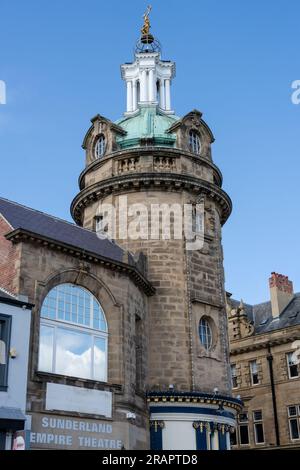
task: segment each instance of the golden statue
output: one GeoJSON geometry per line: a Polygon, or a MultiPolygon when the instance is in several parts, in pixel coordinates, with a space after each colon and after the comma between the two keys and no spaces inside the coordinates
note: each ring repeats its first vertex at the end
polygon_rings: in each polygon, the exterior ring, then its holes
{"type": "Polygon", "coordinates": [[[144,24],[142,28],[141,29],[141,33],[143,36],[148,35],[149,35],[151,25],[150,27],[150,24],[149,15],[152,8],[152,6],[150,5],[148,5],[147,9],[143,16],[144,22],[144,24]]]}

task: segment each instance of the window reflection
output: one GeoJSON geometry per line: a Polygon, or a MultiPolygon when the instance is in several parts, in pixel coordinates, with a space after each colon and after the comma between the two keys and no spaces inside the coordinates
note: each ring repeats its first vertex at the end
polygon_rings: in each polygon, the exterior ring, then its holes
{"type": "Polygon", "coordinates": [[[56,357],[55,372],[59,374],[84,378],[91,378],[91,360],[92,338],[89,334],[70,330],[63,328],[57,328],[56,343],[56,357]]]}
{"type": "Polygon", "coordinates": [[[39,361],[39,370],[52,373],[101,381],[107,381],[107,324],[103,310],[96,298],[84,288],[70,284],[62,284],[51,290],[46,297],[42,305],[41,314],[39,361]]]}
{"type": "Polygon", "coordinates": [[[103,381],[106,379],[104,374],[105,368],[106,347],[106,343],[104,339],[105,338],[95,338],[94,349],[94,377],[96,380],[103,381]]]}
{"type": "Polygon", "coordinates": [[[39,363],[39,370],[42,370],[46,372],[52,372],[53,362],[53,354],[54,332],[54,328],[49,326],[41,325],[40,332],[40,340],[39,363]]]}

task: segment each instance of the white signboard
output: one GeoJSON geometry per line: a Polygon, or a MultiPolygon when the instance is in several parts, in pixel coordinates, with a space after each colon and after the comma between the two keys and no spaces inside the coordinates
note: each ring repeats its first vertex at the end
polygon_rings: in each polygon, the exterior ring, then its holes
{"type": "Polygon", "coordinates": [[[72,411],[91,414],[100,415],[110,418],[112,417],[112,393],[107,391],[102,391],[52,383],[47,383],[46,402],[46,410],[72,411]]]}

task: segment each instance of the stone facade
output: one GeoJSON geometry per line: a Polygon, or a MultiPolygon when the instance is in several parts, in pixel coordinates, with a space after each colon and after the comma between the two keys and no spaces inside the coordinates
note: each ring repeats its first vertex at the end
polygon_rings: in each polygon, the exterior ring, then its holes
{"type": "MultiPolygon", "coordinates": [[[[116,238],[118,243],[134,253],[142,250],[148,261],[148,278],[157,291],[149,301],[149,373],[147,383],[148,389],[167,390],[171,383],[179,390],[201,390],[210,392],[216,387],[223,393],[229,393],[230,387],[227,358],[228,348],[226,313],[224,299],[223,259],[221,241],[221,225],[229,215],[231,208],[230,200],[220,187],[222,175],[212,162],[210,145],[213,140],[211,132],[201,118],[201,113],[194,111],[182,119],[172,131],[178,133],[178,146],[182,145],[183,149],[141,148],[106,154],[100,164],[96,161],[88,164],[80,179],[81,191],[72,204],[72,213],[76,221],[93,230],[100,204],[113,204],[118,213],[119,196],[126,195],[128,206],[144,204],[150,215],[153,205],[174,205],[195,204],[201,197],[205,199],[205,242],[202,250],[189,252],[185,248],[186,240],[155,240],[143,239],[135,240],[116,238]],[[198,327],[201,316],[208,318],[215,333],[213,348],[207,353],[199,342],[198,327]],[[201,156],[196,156],[187,150],[189,131],[198,129],[202,139],[201,156]],[[121,163],[120,156],[126,159],[126,165],[121,163]]],[[[88,162],[90,161],[99,131],[90,128],[84,142],[88,162]]],[[[110,142],[114,137],[107,126],[105,132],[106,140],[110,142]]],[[[93,124],[99,127],[99,120],[105,121],[100,117],[93,124]]],[[[120,222],[117,216],[117,230],[120,222]]]]}
{"type": "MultiPolygon", "coordinates": [[[[229,449],[229,433],[233,430],[236,414],[242,403],[231,395],[221,230],[231,211],[231,199],[222,189],[222,174],[212,161],[211,148],[214,138],[201,113],[195,110],[180,119],[171,112],[168,77],[160,83],[159,92],[167,94],[155,103],[145,92],[141,103],[134,94],[136,110],[128,102],[131,112],[115,123],[99,115],[95,116],[83,142],[86,153],[85,168],[79,178],[79,193],[71,203],[71,213],[75,221],[74,225],[4,200],[0,200],[0,261],[4,269],[0,272],[0,284],[18,295],[26,295],[33,304],[30,347],[27,413],[32,418],[31,435],[32,448],[71,448],[180,449],[229,449]],[[39,367],[43,336],[41,330],[45,300],[56,287],[62,285],[82,288],[100,304],[107,322],[108,348],[107,356],[108,374],[107,381],[86,379],[55,373],[52,359],[51,372],[39,367]],[[175,224],[184,219],[183,210],[187,205],[194,210],[200,204],[204,211],[199,220],[194,212],[194,224],[201,223],[204,233],[201,241],[198,231],[194,239],[203,242],[196,250],[187,249],[189,239],[181,226],[178,234],[175,224]],[[147,224],[139,227],[137,237],[123,236],[124,216],[128,206],[133,216],[145,210],[147,224]],[[104,239],[99,226],[104,217],[103,204],[112,205],[116,211],[115,232],[112,240],[104,239]],[[169,207],[170,234],[164,225],[159,226],[160,210],[169,207]],[[158,210],[158,232],[152,237],[152,207],[158,210]],[[98,413],[87,412],[93,409],[94,402],[98,413]],[[177,441],[182,434],[184,441],[177,441]],[[127,207],[123,206],[125,196],[127,207]]],[[[58,297],[53,304],[54,314],[46,319],[53,336],[51,347],[56,354],[56,330],[70,328],[89,334],[78,319],[72,321],[61,313],[58,297]]],[[[144,70],[145,61],[136,53],[135,73],[145,80],[139,86],[153,90],[159,69],[144,70]]],[[[160,50],[155,50],[152,55],[154,67],[161,67],[160,50]]],[[[132,86],[131,82],[127,89],[130,102],[132,86]]]]}
{"type": "MultiPolygon", "coordinates": [[[[295,352],[295,343],[300,337],[299,294],[290,293],[290,301],[286,303],[278,316],[277,301],[274,306],[271,301],[253,306],[228,299],[228,315],[230,342],[230,353],[233,372],[233,392],[235,396],[240,395],[244,403],[244,407],[238,427],[236,436],[233,436],[234,448],[270,449],[275,448],[299,448],[300,433],[297,438],[296,423],[294,436],[292,434],[290,421],[296,419],[299,428],[299,411],[294,417],[289,407],[300,405],[300,371],[297,365],[293,366],[293,376],[289,373],[288,355],[295,352]],[[263,437],[262,442],[258,442],[255,427],[255,423],[262,423],[263,431],[263,437]],[[257,376],[254,381],[251,371],[251,365],[255,360],[257,376]],[[262,419],[257,421],[254,412],[261,411],[262,419]],[[246,426],[248,430],[248,439],[247,435],[246,426]]],[[[280,295],[280,287],[275,294],[273,288],[277,281],[273,279],[280,275],[273,273],[270,279],[270,293],[272,297],[280,295]]],[[[291,288],[291,282],[286,278],[290,292],[291,288]]]]}

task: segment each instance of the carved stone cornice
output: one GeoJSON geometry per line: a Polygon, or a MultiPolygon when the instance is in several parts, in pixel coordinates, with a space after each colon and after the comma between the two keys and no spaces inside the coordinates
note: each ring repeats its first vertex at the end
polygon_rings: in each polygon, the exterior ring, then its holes
{"type": "MultiPolygon", "coordinates": [[[[285,344],[293,342],[295,340],[299,339],[299,333],[292,333],[285,337],[280,337],[271,339],[271,332],[268,332],[268,339],[264,340],[259,343],[253,344],[253,342],[248,344],[242,344],[250,339],[248,338],[239,340],[231,341],[230,350],[230,355],[236,355],[241,354],[247,352],[259,350],[263,349],[267,349],[268,346],[272,346],[271,347],[285,344]]],[[[252,342],[254,337],[256,337],[259,335],[251,336],[252,342]]],[[[289,328],[295,328],[294,326],[289,328]]],[[[276,330],[277,333],[280,330],[276,330]]]]}
{"type": "Polygon", "coordinates": [[[188,392],[152,391],[153,392],[147,391],[147,404],[156,403],[173,403],[196,404],[202,404],[219,405],[234,409],[240,412],[243,404],[241,400],[233,397],[212,394],[200,392],[188,392]]]}
{"type": "Polygon", "coordinates": [[[150,173],[133,173],[116,176],[98,182],[82,190],[73,200],[71,206],[71,215],[78,225],[82,223],[82,213],[84,208],[88,206],[91,202],[99,200],[112,193],[118,193],[135,191],[139,188],[145,188],[155,190],[160,190],[164,188],[178,192],[183,189],[188,190],[197,194],[205,194],[211,199],[215,200],[221,208],[221,224],[223,225],[230,215],[232,208],[232,203],[230,197],[220,188],[214,184],[193,176],[174,173],[150,173]]]}
{"type": "Polygon", "coordinates": [[[111,269],[127,274],[133,281],[137,285],[149,296],[154,295],[155,293],[155,289],[151,284],[136,267],[125,263],[108,258],[99,255],[85,250],[41,235],[21,228],[20,228],[8,233],[5,237],[13,243],[27,242],[39,245],[49,249],[51,249],[65,253],[77,258],[78,259],[82,259],[90,263],[99,264],[111,269]]]}

